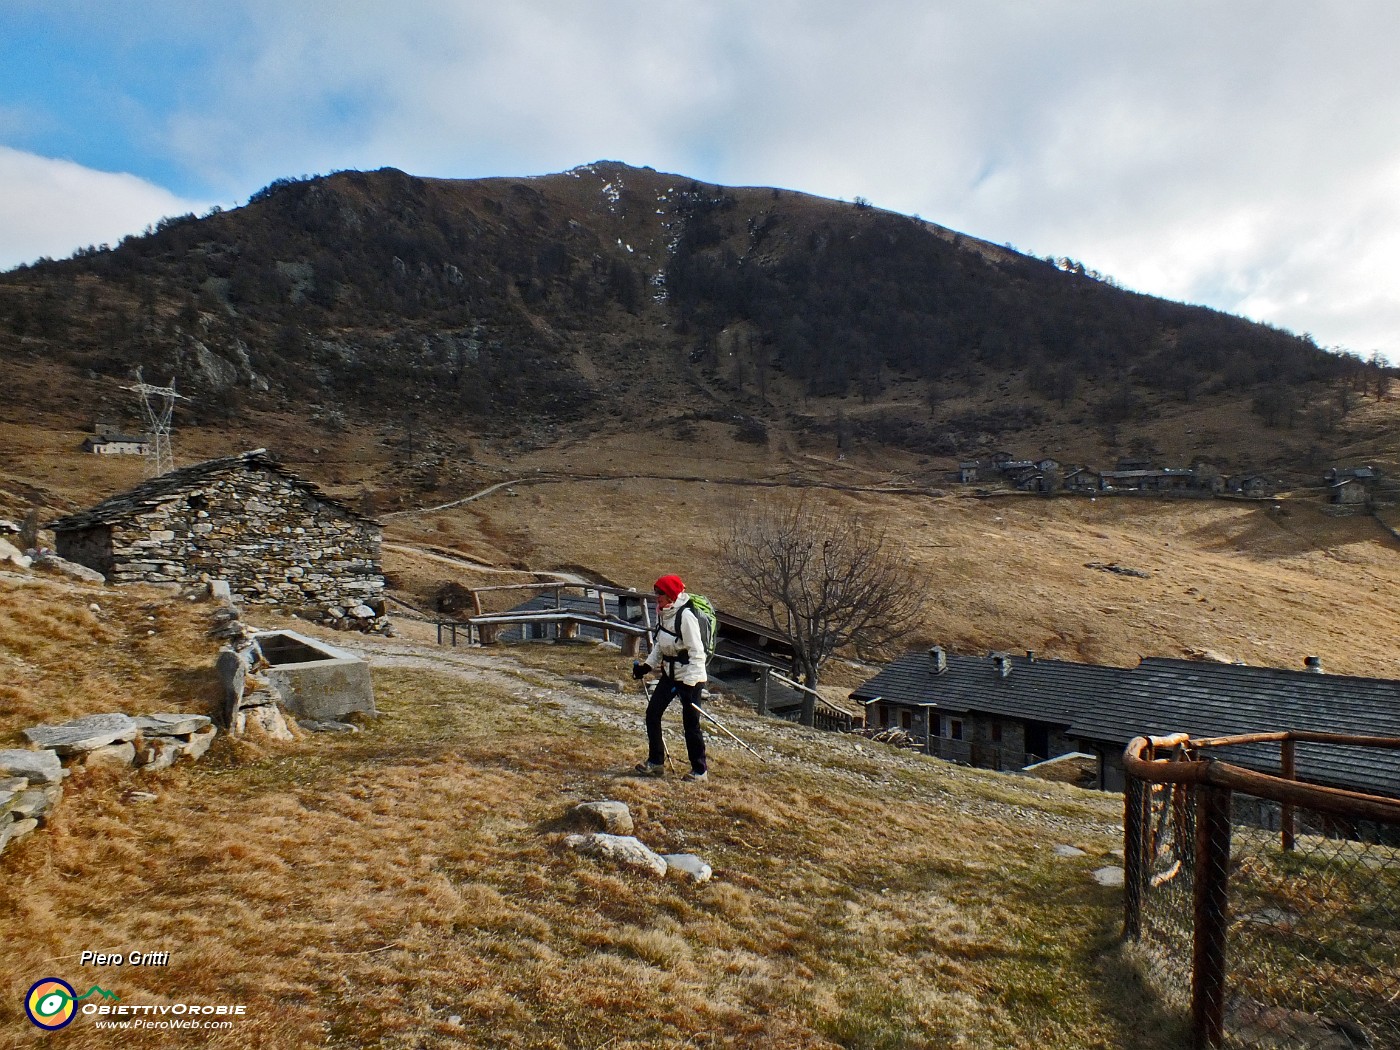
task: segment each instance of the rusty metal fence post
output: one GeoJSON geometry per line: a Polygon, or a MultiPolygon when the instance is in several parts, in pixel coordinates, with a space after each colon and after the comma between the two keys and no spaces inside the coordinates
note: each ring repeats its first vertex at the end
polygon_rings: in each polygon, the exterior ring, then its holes
{"type": "Polygon", "coordinates": [[[1125,783],[1125,812],[1124,816],[1125,848],[1124,936],[1134,942],[1141,938],[1143,896],[1147,881],[1146,855],[1150,825],[1148,792],[1150,788],[1143,780],[1129,775],[1125,783]]]}
{"type": "Polygon", "coordinates": [[[1229,918],[1228,892],[1231,833],[1230,808],[1232,791],[1203,783],[1197,787],[1194,889],[1194,927],[1192,991],[1193,1037],[1197,1050],[1219,1047],[1223,1039],[1226,977],[1226,940],[1229,918]]]}

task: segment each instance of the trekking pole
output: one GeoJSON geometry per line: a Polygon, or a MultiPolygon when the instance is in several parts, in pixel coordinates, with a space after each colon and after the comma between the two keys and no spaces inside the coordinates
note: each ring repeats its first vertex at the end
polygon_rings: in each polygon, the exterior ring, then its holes
{"type": "Polygon", "coordinates": [[[727,726],[704,709],[702,705],[696,704],[696,708],[701,714],[742,747],[761,760],[766,762],[766,759],[731,731],[727,726]]]}

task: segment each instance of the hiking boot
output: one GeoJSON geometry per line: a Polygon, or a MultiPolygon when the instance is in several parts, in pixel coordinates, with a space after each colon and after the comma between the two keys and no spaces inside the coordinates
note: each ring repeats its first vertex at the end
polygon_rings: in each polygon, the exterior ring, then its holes
{"type": "Polygon", "coordinates": [[[637,775],[652,777],[664,777],[665,769],[664,763],[652,763],[648,761],[643,761],[634,766],[632,772],[637,775]]]}
{"type": "Polygon", "coordinates": [[[682,779],[685,782],[707,783],[708,779],[708,772],[697,772],[693,771],[686,774],[682,779]]]}

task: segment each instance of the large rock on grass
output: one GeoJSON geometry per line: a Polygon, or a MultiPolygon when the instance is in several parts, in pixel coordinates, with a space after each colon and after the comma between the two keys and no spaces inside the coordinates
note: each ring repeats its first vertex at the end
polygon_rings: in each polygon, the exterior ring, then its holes
{"type": "Polygon", "coordinates": [[[668,865],[661,857],[635,837],[595,833],[587,835],[569,835],[563,840],[566,847],[607,862],[651,874],[657,877],[665,877],[668,865]]]}
{"type": "Polygon", "coordinates": [[[576,825],[607,833],[613,835],[626,836],[631,835],[634,829],[634,823],[628,806],[621,801],[604,800],[580,803],[570,810],[569,815],[576,825]]]}

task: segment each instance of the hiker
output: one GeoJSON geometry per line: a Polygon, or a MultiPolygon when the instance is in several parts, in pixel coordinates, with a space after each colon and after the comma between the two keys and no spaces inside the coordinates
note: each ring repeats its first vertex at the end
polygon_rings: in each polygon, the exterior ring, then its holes
{"type": "Polygon", "coordinates": [[[654,585],[658,610],[658,621],[652,647],[645,661],[633,662],[633,677],[641,681],[652,671],[661,671],[660,681],[651,693],[646,715],[649,750],[647,759],[635,766],[635,773],[659,777],[664,774],[666,754],[661,725],[663,714],[674,698],[681,699],[684,735],[691,771],[682,779],[693,782],[707,781],[707,767],[700,711],[702,688],[706,682],[706,652],[697,612],[690,606],[684,583],[677,575],[662,575],[654,585]]]}

